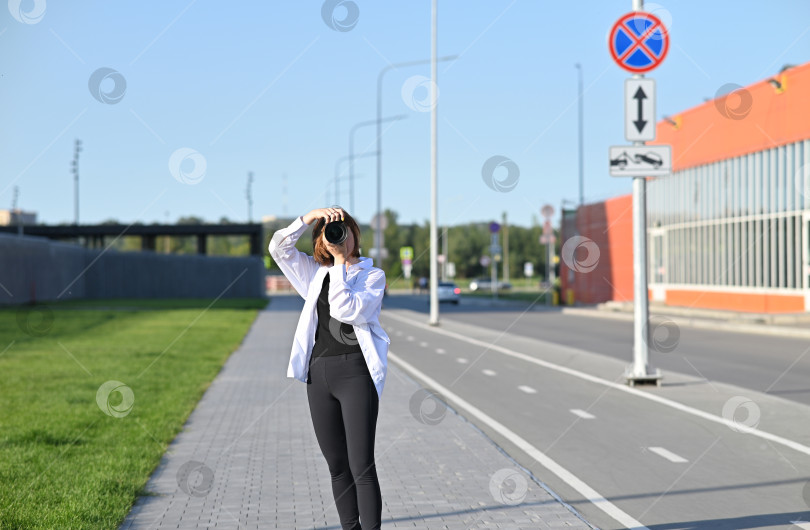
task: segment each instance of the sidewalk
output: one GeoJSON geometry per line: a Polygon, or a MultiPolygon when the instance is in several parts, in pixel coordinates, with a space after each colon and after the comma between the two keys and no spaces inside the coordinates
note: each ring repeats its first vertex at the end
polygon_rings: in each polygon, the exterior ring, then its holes
{"type": "MultiPolygon", "coordinates": [[[[669,306],[659,303],[650,303],[649,308],[650,317],[671,320],[680,326],[690,326],[699,328],[781,336],[799,338],[810,338],[810,313],[783,314],[749,313],[710,309],[669,306]]],[[[561,307],[561,312],[567,314],[632,321],[634,317],[632,302],[607,302],[591,306],[573,307],[561,307]]]]}
{"type": "MultiPolygon", "coordinates": [[[[145,488],[153,495],[140,497],[120,528],[299,528],[340,529],[338,513],[334,505],[328,468],[317,444],[308,408],[305,383],[285,377],[290,347],[303,300],[296,296],[276,296],[266,310],[260,313],[239,349],[231,356],[190,417],[184,429],[174,441],[145,488]]],[[[592,528],[550,494],[476,428],[447,408],[437,421],[417,420],[419,415],[438,416],[432,399],[425,399],[425,391],[391,361],[380,405],[375,455],[383,502],[382,528],[477,529],[492,528],[525,529],[571,528],[592,528]]]]}

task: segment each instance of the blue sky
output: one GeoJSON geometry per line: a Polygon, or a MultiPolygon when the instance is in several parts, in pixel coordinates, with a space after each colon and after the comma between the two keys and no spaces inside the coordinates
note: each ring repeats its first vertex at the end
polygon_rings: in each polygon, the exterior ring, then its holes
{"type": "MultiPolygon", "coordinates": [[[[223,217],[246,221],[246,172],[253,171],[254,221],[265,215],[295,215],[335,202],[331,181],[337,159],[347,154],[350,127],[376,117],[376,75],[388,64],[430,57],[430,1],[356,0],[358,22],[348,31],[335,31],[322,18],[323,1],[226,2],[207,0],[41,2],[13,0],[0,13],[1,68],[0,207],[10,208],[15,185],[19,187],[19,207],[37,212],[42,223],[73,222],[73,180],[70,170],[75,138],[81,138],[81,223],[91,223],[113,218],[123,222],[174,222],[180,216],[195,215],[213,222],[223,217]],[[104,66],[119,73],[127,87],[115,105],[96,100],[88,85],[93,73],[104,66]],[[169,158],[195,151],[198,165],[188,158],[171,173],[169,158]],[[286,206],[282,190],[283,174],[287,176],[286,206]]],[[[631,181],[608,176],[607,147],[623,143],[623,82],[629,75],[611,61],[606,37],[614,21],[630,10],[631,0],[564,2],[526,0],[483,2],[441,0],[439,7],[439,55],[460,54],[459,60],[439,65],[439,220],[444,224],[494,220],[506,210],[512,223],[529,225],[543,204],[578,199],[576,62],[583,64],[585,89],[585,199],[590,202],[631,192],[631,181]],[[519,181],[510,192],[492,191],[482,180],[481,168],[492,155],[510,158],[520,170],[519,181]]],[[[648,76],[657,80],[657,118],[697,105],[728,83],[744,85],[772,76],[786,63],[800,64],[810,60],[810,1],[800,0],[696,2],[675,0],[645,5],[668,24],[672,44],[665,62],[648,76]]],[[[384,126],[382,206],[396,210],[404,223],[429,220],[430,113],[413,110],[428,94],[415,75],[429,76],[428,65],[393,70],[384,76],[383,116],[406,114],[408,118],[384,126]]],[[[375,212],[376,170],[373,156],[357,160],[354,216],[367,223],[375,212]]],[[[374,127],[365,127],[356,133],[356,151],[374,150],[374,127]]],[[[101,83],[99,91],[116,99],[114,75],[101,83]]],[[[340,204],[349,209],[348,182],[341,181],[340,204]]],[[[343,18],[346,8],[338,6],[335,17],[343,18]]]]}

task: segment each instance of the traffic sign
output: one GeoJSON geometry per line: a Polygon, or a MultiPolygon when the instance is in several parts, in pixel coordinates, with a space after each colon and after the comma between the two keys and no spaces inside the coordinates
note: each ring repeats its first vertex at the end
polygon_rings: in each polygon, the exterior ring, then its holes
{"type": "Polygon", "coordinates": [[[663,61],[667,54],[669,47],[669,35],[666,27],[655,15],[641,11],[634,11],[623,16],[614,24],[609,35],[609,47],[612,58],[622,68],[633,73],[643,73],[653,70],[663,61]]]}
{"type": "Polygon", "coordinates": [[[401,260],[412,260],[413,258],[413,254],[414,252],[413,247],[407,246],[403,246],[405,247],[400,247],[400,256],[401,260]]]}
{"type": "Polygon", "coordinates": [[[539,239],[539,242],[542,244],[549,245],[553,245],[556,241],[556,237],[553,233],[551,234],[542,234],[539,239]]]}
{"type": "Polygon", "coordinates": [[[625,84],[625,136],[628,141],[651,141],[655,139],[655,79],[642,78],[640,79],[626,79],[625,84]]]}
{"type": "Polygon", "coordinates": [[[548,234],[553,233],[553,229],[552,224],[550,220],[546,220],[544,223],[543,228],[543,234],[548,234]]]}
{"type": "Polygon", "coordinates": [[[671,173],[671,147],[667,145],[611,146],[609,151],[610,171],[610,176],[663,176],[671,173]]]}
{"type": "Polygon", "coordinates": [[[387,216],[384,214],[378,214],[380,215],[375,215],[372,219],[370,223],[372,229],[375,230],[382,229],[380,230],[385,230],[388,225],[387,216]]]}
{"type": "Polygon", "coordinates": [[[553,216],[554,212],[555,211],[553,206],[549,204],[545,204],[541,209],[541,213],[544,217],[549,218],[553,216]]]}
{"type": "Polygon", "coordinates": [[[500,229],[500,225],[496,222],[491,222],[489,226],[489,231],[493,234],[497,233],[500,229]]]}
{"type": "Polygon", "coordinates": [[[482,255],[479,261],[479,262],[483,267],[487,267],[491,262],[490,257],[485,255],[483,257],[482,255]]]}

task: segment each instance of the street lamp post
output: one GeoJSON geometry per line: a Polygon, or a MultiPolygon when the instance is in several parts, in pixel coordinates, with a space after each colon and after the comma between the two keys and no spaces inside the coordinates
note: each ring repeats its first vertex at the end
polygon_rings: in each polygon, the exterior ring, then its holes
{"type": "MultiPolygon", "coordinates": [[[[432,59],[419,60],[403,62],[391,64],[385,67],[379,72],[377,82],[377,118],[375,121],[376,125],[377,155],[377,191],[376,204],[377,216],[382,217],[381,195],[382,162],[381,164],[382,149],[381,140],[382,132],[381,128],[382,124],[382,84],[385,73],[393,69],[430,63],[432,59]]],[[[382,231],[378,228],[375,232],[375,247],[377,248],[378,260],[382,254],[382,231]]],[[[457,59],[458,55],[452,55],[438,58],[437,61],[444,61],[457,59]]]]}
{"type": "Polygon", "coordinates": [[[577,68],[578,72],[578,151],[579,173],[579,193],[580,205],[584,205],[584,175],[583,142],[583,72],[581,63],[576,63],[575,67],[577,68]]]}
{"type": "Polygon", "coordinates": [[[438,6],[438,0],[432,0],[431,21],[431,83],[430,87],[431,115],[431,213],[430,240],[430,312],[429,325],[439,325],[438,276],[437,256],[438,252],[438,208],[437,204],[438,154],[438,129],[437,122],[438,102],[437,83],[438,79],[437,64],[437,42],[438,32],[437,28],[438,6]]]}
{"type": "MultiPolygon", "coordinates": [[[[339,172],[340,164],[348,160],[351,166],[353,158],[368,157],[374,156],[377,154],[374,152],[368,152],[367,153],[363,153],[354,156],[350,155],[342,156],[337,159],[335,164],[334,171],[335,197],[334,205],[339,204],[339,172]]],[[[350,214],[354,215],[353,206],[350,210],[350,214]]],[[[350,180],[351,182],[351,175],[350,180]]]]}
{"type": "Polygon", "coordinates": [[[249,223],[252,223],[252,208],[253,202],[252,195],[253,171],[249,172],[248,173],[246,191],[247,206],[248,220],[249,223]]]}
{"type": "MultiPolygon", "coordinates": [[[[344,182],[348,180],[348,176],[343,176],[336,179],[331,178],[327,179],[324,195],[325,193],[326,203],[332,205],[338,205],[337,201],[330,201],[330,190],[333,185],[339,184],[344,182]]],[[[355,178],[363,178],[365,177],[362,173],[355,178]]]]}
{"type": "Polygon", "coordinates": [[[76,138],[75,142],[74,157],[72,163],[72,172],[74,176],[74,224],[79,225],[79,154],[82,150],[82,141],[76,138]]]}
{"type": "MultiPolygon", "coordinates": [[[[383,122],[393,121],[407,118],[407,115],[402,114],[385,118],[365,121],[356,124],[350,129],[349,140],[349,153],[348,157],[349,163],[350,212],[354,213],[354,135],[358,129],[367,126],[379,124],[383,122]]],[[[359,157],[365,155],[364,151],[359,157]]],[[[378,128],[378,135],[381,134],[378,128]]],[[[373,155],[377,153],[370,153],[373,155]]]]}

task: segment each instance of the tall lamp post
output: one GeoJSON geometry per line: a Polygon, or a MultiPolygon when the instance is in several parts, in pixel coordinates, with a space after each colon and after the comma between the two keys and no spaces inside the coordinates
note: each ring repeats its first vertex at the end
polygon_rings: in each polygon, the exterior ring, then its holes
{"type": "MultiPolygon", "coordinates": [[[[384,122],[394,121],[407,118],[407,115],[402,114],[385,118],[365,121],[356,124],[350,129],[349,140],[349,176],[350,210],[354,215],[354,135],[359,128],[372,125],[380,125],[384,122]]],[[[382,135],[379,127],[377,133],[378,137],[382,135]]],[[[359,156],[365,155],[365,152],[359,156]]],[[[378,214],[379,212],[379,203],[378,205],[378,214]]],[[[379,142],[378,147],[379,150],[379,142]]]]}
{"type": "Polygon", "coordinates": [[[578,152],[579,174],[579,193],[580,205],[584,205],[584,187],[583,130],[583,72],[581,63],[576,63],[575,67],[577,68],[578,72],[578,152]]]}
{"type": "Polygon", "coordinates": [[[431,218],[430,235],[430,312],[429,325],[439,325],[438,276],[438,207],[437,197],[438,191],[437,187],[438,169],[438,121],[437,117],[438,107],[438,98],[437,45],[438,31],[437,27],[438,7],[438,0],[432,0],[431,27],[431,71],[430,100],[432,104],[431,109],[431,218]]]}
{"type": "Polygon", "coordinates": [[[252,194],[253,172],[248,172],[247,181],[246,191],[247,207],[248,219],[248,223],[252,223],[252,207],[253,203],[252,194]]]}
{"type": "MultiPolygon", "coordinates": [[[[331,178],[327,179],[327,182],[325,188],[325,192],[326,202],[329,204],[334,205],[338,204],[338,200],[330,201],[330,190],[333,185],[339,184],[343,182],[348,180],[348,176],[343,176],[336,179],[331,178]]],[[[355,178],[364,178],[364,174],[360,174],[355,178]]]]}
{"type": "Polygon", "coordinates": [[[74,176],[74,213],[75,217],[74,222],[75,226],[79,224],[79,154],[82,150],[82,141],[76,138],[75,142],[74,157],[72,163],[72,172],[74,176]]]}
{"type": "MultiPolygon", "coordinates": [[[[389,70],[412,66],[430,63],[432,58],[427,59],[403,62],[391,64],[385,67],[379,72],[377,82],[377,118],[375,121],[376,125],[377,155],[377,190],[376,205],[377,215],[380,219],[382,215],[381,196],[382,162],[382,147],[381,143],[382,129],[382,84],[384,76],[389,70]]],[[[382,231],[377,229],[375,233],[375,247],[378,253],[378,260],[382,256],[382,231]]],[[[458,56],[456,54],[435,59],[439,61],[455,60],[458,56]]]]}
{"type": "MultiPolygon", "coordinates": [[[[377,155],[375,152],[369,152],[365,153],[362,153],[353,157],[352,155],[342,156],[337,159],[335,164],[334,173],[335,195],[335,200],[333,204],[339,204],[339,185],[340,171],[339,173],[340,164],[346,161],[349,161],[351,166],[353,158],[369,157],[377,155]]],[[[354,215],[353,205],[350,210],[350,214],[354,215]]],[[[350,178],[351,181],[351,175],[350,178]]]]}

